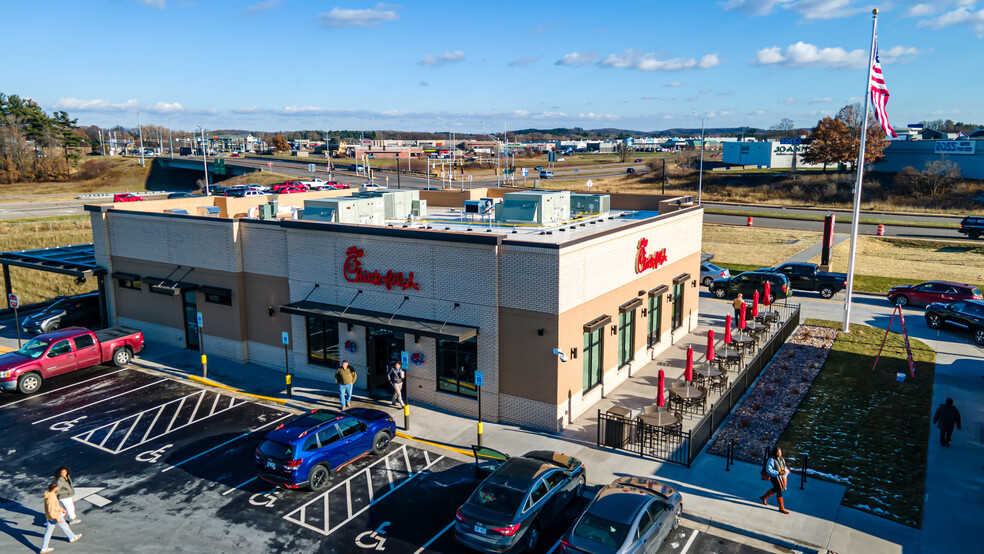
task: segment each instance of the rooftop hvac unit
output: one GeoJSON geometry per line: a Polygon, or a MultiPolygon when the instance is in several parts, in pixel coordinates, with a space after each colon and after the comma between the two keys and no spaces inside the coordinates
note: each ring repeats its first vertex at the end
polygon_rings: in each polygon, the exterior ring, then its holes
{"type": "Polygon", "coordinates": [[[427,200],[413,200],[411,203],[411,215],[416,218],[426,217],[427,213],[427,200]]]}
{"type": "Polygon", "coordinates": [[[506,193],[503,198],[502,208],[496,208],[497,220],[504,222],[521,223],[541,225],[552,225],[566,221],[570,219],[571,205],[570,191],[526,191],[522,192],[506,193]]]}
{"type": "Polygon", "coordinates": [[[266,204],[261,204],[259,207],[259,215],[261,220],[265,220],[276,219],[278,204],[275,200],[266,204]]]}
{"type": "Polygon", "coordinates": [[[464,213],[476,214],[483,213],[481,206],[482,202],[479,200],[467,200],[463,202],[464,208],[464,213]]]}
{"type": "Polygon", "coordinates": [[[571,212],[574,214],[606,214],[610,212],[610,196],[606,194],[571,194],[571,212]]]}
{"type": "Polygon", "coordinates": [[[164,213],[176,214],[185,215],[190,215],[188,211],[184,209],[166,209],[165,208],[164,213]]]}
{"type": "Polygon", "coordinates": [[[220,217],[221,211],[220,207],[212,206],[199,206],[198,209],[198,215],[206,217],[213,217],[217,218],[220,217]]]}

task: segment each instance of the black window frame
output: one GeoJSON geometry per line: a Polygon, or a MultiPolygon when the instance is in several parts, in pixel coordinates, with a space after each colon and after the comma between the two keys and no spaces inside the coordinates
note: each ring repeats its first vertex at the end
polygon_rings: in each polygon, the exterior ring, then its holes
{"type": "Polygon", "coordinates": [[[477,335],[461,342],[447,339],[436,339],[436,361],[435,366],[436,376],[435,384],[436,391],[472,399],[477,399],[478,393],[475,383],[475,372],[480,370],[478,363],[478,346],[477,335]],[[454,365],[450,369],[447,365],[449,357],[454,357],[454,365]]]}
{"type": "Polygon", "coordinates": [[[600,385],[603,379],[604,367],[604,331],[605,327],[603,325],[591,330],[584,330],[584,341],[582,355],[584,361],[582,367],[582,392],[585,393],[600,385]],[[595,356],[595,348],[597,348],[597,356],[595,356]],[[597,337],[597,341],[593,340],[597,337]]]}
{"type": "Polygon", "coordinates": [[[138,290],[142,290],[142,283],[141,278],[130,278],[119,277],[117,280],[118,287],[123,289],[138,290]]]}
{"type": "Polygon", "coordinates": [[[649,296],[648,309],[647,336],[648,346],[651,348],[661,342],[662,326],[661,328],[662,307],[663,301],[662,294],[653,294],[649,296]]]}
{"type": "Polygon", "coordinates": [[[204,298],[205,302],[215,304],[227,306],[232,306],[232,297],[231,292],[227,294],[226,293],[208,292],[204,292],[204,298]]]}
{"type": "Polygon", "coordinates": [[[619,313],[618,348],[618,366],[622,367],[634,361],[635,349],[635,342],[636,310],[632,309],[619,313]]]}
{"type": "Polygon", "coordinates": [[[684,280],[673,284],[673,295],[672,318],[671,329],[675,331],[683,326],[683,302],[685,295],[686,284],[684,280]]]}
{"type": "Polygon", "coordinates": [[[321,318],[309,317],[306,320],[306,327],[307,361],[311,364],[333,369],[340,367],[341,356],[340,349],[340,331],[338,322],[321,318]],[[312,331],[320,332],[322,336],[320,349],[311,348],[315,342],[312,338],[312,331]],[[336,353],[336,358],[332,358],[329,353],[333,346],[336,353]],[[334,338],[335,345],[330,344],[330,338],[334,338]],[[320,352],[320,356],[316,355],[315,349],[320,352]]]}

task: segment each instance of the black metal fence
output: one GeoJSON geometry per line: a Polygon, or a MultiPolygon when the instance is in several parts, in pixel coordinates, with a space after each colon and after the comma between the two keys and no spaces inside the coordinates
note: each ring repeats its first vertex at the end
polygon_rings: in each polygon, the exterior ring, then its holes
{"type": "Polygon", "coordinates": [[[800,323],[801,311],[799,305],[782,304],[772,307],[780,313],[779,328],[769,340],[765,341],[717,400],[707,410],[704,416],[693,429],[685,431],[678,427],[656,427],[643,423],[636,419],[630,419],[613,414],[598,412],[597,445],[624,450],[640,455],[689,466],[735,407],[745,393],[800,323]]]}

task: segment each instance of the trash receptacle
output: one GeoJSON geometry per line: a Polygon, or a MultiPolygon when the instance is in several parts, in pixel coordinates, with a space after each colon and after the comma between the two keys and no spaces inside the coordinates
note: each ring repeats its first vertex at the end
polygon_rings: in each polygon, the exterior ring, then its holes
{"type": "Polygon", "coordinates": [[[624,448],[630,441],[630,425],[631,410],[623,407],[613,406],[606,412],[610,417],[605,419],[605,445],[610,447],[619,448],[624,448]]]}

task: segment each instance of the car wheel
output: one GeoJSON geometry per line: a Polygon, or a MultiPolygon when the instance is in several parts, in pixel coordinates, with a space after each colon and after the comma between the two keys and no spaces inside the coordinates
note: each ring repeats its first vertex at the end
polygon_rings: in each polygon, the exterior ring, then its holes
{"type": "Polygon", "coordinates": [[[378,455],[385,453],[388,450],[391,440],[389,433],[385,431],[378,431],[373,440],[373,452],[378,455]]]}
{"type": "Polygon", "coordinates": [[[59,329],[60,327],[60,322],[56,320],[50,323],[43,329],[42,330],[43,333],[47,333],[55,331],[59,329]]]}
{"type": "Polygon", "coordinates": [[[679,527],[681,518],[682,507],[682,503],[677,509],[674,518],[672,529],[675,530],[679,527]]]}
{"type": "Polygon", "coordinates": [[[898,307],[903,307],[909,304],[909,300],[907,296],[903,295],[896,295],[892,300],[898,307]]]}
{"type": "Polygon", "coordinates": [[[571,502],[575,501],[582,496],[585,488],[585,480],[583,476],[579,478],[578,483],[575,488],[573,498],[572,496],[571,502]]]}
{"type": "Polygon", "coordinates": [[[36,373],[33,372],[22,375],[18,380],[18,390],[23,394],[27,395],[35,393],[40,387],[42,383],[42,377],[36,373]]]}
{"type": "Polygon", "coordinates": [[[939,315],[934,313],[926,314],[926,320],[927,324],[930,328],[937,329],[941,328],[943,323],[942,319],[939,315]]]}
{"type": "Polygon", "coordinates": [[[524,550],[527,552],[532,552],[535,548],[538,542],[539,538],[540,531],[538,526],[535,522],[527,531],[527,536],[524,550]]]}
{"type": "Polygon", "coordinates": [[[702,285],[708,288],[713,279],[710,277],[705,277],[702,282],[702,285]]]}
{"type": "Polygon", "coordinates": [[[825,299],[829,299],[830,298],[834,295],[834,291],[829,287],[822,287],[820,290],[820,296],[825,299]]]}
{"type": "Polygon", "coordinates": [[[718,287],[720,288],[715,288],[712,292],[715,297],[720,298],[725,298],[727,295],[726,289],[718,287]]]}
{"type": "Polygon", "coordinates": [[[982,234],[978,231],[972,231],[967,235],[972,239],[978,239],[981,235],[982,234]]]}
{"type": "Polygon", "coordinates": [[[131,354],[128,348],[122,347],[116,349],[113,354],[113,364],[118,367],[124,367],[130,362],[131,358],[131,354]]]}
{"type": "Polygon", "coordinates": [[[312,492],[319,492],[324,490],[327,486],[329,481],[330,473],[329,469],[324,465],[319,464],[312,469],[309,475],[308,486],[312,492]]]}
{"type": "Polygon", "coordinates": [[[984,346],[984,328],[977,328],[974,332],[974,340],[976,344],[980,346],[984,346]]]}

